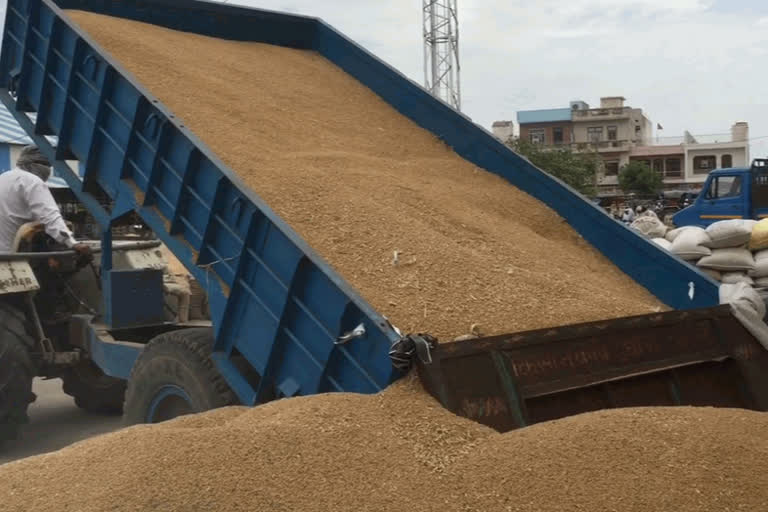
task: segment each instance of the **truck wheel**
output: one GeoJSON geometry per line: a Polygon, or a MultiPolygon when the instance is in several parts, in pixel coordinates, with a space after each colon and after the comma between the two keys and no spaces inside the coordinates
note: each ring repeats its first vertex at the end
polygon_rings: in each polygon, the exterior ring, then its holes
{"type": "Polygon", "coordinates": [[[199,412],[239,403],[237,398],[216,368],[210,356],[213,343],[213,334],[211,328],[194,328],[168,332],[151,339],[133,367],[127,387],[123,418],[126,425],[145,423],[159,423],[182,415],[199,412]]]}
{"type": "Polygon", "coordinates": [[[74,398],[76,405],[80,408],[92,413],[122,413],[126,387],[126,382],[106,375],[91,362],[87,362],[66,370],[61,377],[63,381],[63,391],[74,398]]]}
{"type": "Polygon", "coordinates": [[[23,314],[9,305],[0,303],[0,443],[6,440],[11,440],[16,438],[21,425],[28,423],[27,408],[36,398],[32,390],[32,381],[36,373],[28,349],[33,343],[25,328],[25,319],[23,314]]]}

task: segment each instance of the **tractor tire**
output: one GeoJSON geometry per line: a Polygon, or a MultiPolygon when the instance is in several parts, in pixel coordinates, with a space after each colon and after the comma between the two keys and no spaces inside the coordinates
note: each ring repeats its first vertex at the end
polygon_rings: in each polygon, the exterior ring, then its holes
{"type": "Polygon", "coordinates": [[[21,426],[28,423],[27,408],[37,398],[32,391],[32,381],[37,373],[28,349],[33,345],[33,341],[27,332],[25,326],[25,316],[19,311],[6,303],[0,303],[0,442],[16,439],[21,426]]]}
{"type": "Polygon", "coordinates": [[[109,414],[118,414],[122,412],[126,389],[126,381],[107,376],[91,362],[86,362],[75,367],[66,370],[61,376],[63,383],[63,391],[74,398],[75,404],[80,408],[92,413],[109,414]]]}
{"type": "Polygon", "coordinates": [[[145,423],[157,423],[187,414],[197,413],[221,407],[239,404],[238,399],[216,368],[210,356],[214,340],[211,328],[191,328],[168,332],[153,338],[147,345],[133,367],[127,388],[123,414],[124,424],[129,425],[145,423]]]}

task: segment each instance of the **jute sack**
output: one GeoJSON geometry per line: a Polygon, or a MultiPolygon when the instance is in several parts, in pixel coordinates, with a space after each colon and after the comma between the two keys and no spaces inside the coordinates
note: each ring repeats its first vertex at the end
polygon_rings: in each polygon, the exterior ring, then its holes
{"type": "Polygon", "coordinates": [[[671,249],[672,243],[664,238],[654,238],[650,240],[655,244],[668,251],[671,249]]]}
{"type": "Polygon", "coordinates": [[[658,218],[654,213],[649,211],[645,213],[633,221],[629,227],[639,232],[648,238],[657,238],[664,237],[668,227],[662,222],[658,218]]]}
{"type": "Polygon", "coordinates": [[[749,249],[755,251],[766,249],[768,249],[768,219],[763,219],[755,224],[752,231],[749,243],[749,249]]]}
{"type": "Polygon", "coordinates": [[[720,271],[708,268],[700,268],[699,270],[708,275],[717,281],[721,281],[722,277],[722,273],[720,271]]]}
{"type": "Polygon", "coordinates": [[[711,249],[705,246],[710,240],[705,230],[699,227],[689,227],[680,233],[672,243],[671,252],[686,260],[696,260],[711,254],[711,249]]]}
{"type": "Polygon", "coordinates": [[[768,277],[768,250],[762,250],[754,254],[755,266],[754,270],[750,271],[749,275],[754,278],[759,278],[768,277]]]}
{"type": "Polygon", "coordinates": [[[730,219],[716,222],[707,227],[706,231],[710,238],[709,244],[704,244],[713,249],[735,247],[740,247],[749,243],[752,233],[756,221],[745,219],[730,219]]]}
{"type": "Polygon", "coordinates": [[[721,282],[724,284],[733,284],[744,283],[749,285],[753,285],[754,283],[753,279],[744,272],[726,272],[722,274],[721,282]]]}
{"type": "Polygon", "coordinates": [[[686,230],[693,228],[697,228],[694,226],[684,226],[679,228],[673,229],[667,232],[664,238],[670,242],[674,242],[677,237],[686,230]]]}
{"type": "Polygon", "coordinates": [[[733,272],[748,272],[755,269],[755,262],[751,252],[744,248],[725,248],[721,249],[714,249],[711,255],[701,258],[696,265],[703,268],[710,268],[722,271],[733,272]]]}

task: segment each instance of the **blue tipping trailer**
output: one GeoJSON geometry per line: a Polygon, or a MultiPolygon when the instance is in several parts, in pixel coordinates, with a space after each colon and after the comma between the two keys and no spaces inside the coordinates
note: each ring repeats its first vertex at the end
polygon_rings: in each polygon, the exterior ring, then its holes
{"type": "MultiPolygon", "coordinates": [[[[161,103],[71,21],[60,9],[79,9],[146,22],[215,37],[258,42],[317,51],[379,95],[394,108],[444,141],[465,159],[503,178],[553,208],[570,223],[584,238],[659,299],[675,309],[703,308],[718,304],[717,287],[708,277],[624,227],[563,183],[536,168],[485,131],[320,20],[230,5],[189,0],[59,0],[9,0],[0,63],[0,99],[44,152],[103,228],[102,245],[111,246],[109,225],[128,212],[135,211],[207,290],[214,330],[213,362],[241,403],[252,405],[273,397],[303,395],[328,391],[376,392],[400,376],[387,355],[394,344],[425,340],[403,337],[349,285],[161,103]],[[64,161],[79,160],[86,170],[81,181],[64,161]],[[113,204],[107,209],[96,198],[104,194],[113,204]],[[59,140],[55,148],[44,137],[52,135],[59,140]]],[[[144,345],[107,339],[101,333],[139,325],[145,312],[127,297],[140,275],[112,270],[112,251],[104,251],[101,260],[105,311],[103,325],[88,329],[90,358],[108,375],[126,380],[144,345]],[[135,311],[126,318],[125,309],[135,311]]]]}

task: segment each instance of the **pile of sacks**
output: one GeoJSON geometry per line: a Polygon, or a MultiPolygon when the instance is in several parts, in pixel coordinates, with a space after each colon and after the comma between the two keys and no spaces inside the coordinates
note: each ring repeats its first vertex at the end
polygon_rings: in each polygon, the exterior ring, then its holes
{"type": "MultiPolygon", "coordinates": [[[[690,226],[665,231],[660,237],[661,229],[654,225],[654,231],[638,229],[656,244],[698,267],[714,279],[724,284],[735,284],[742,283],[759,288],[768,288],[768,219],[760,221],[741,219],[718,221],[705,228],[690,226]]],[[[646,221],[644,227],[653,223],[646,221]]]]}
{"type": "Polygon", "coordinates": [[[720,304],[730,304],[735,315],[766,349],[768,349],[768,318],[765,313],[768,300],[768,219],[759,221],[740,219],[727,220],[716,222],[705,228],[690,226],[670,230],[662,229],[663,224],[653,222],[653,215],[647,215],[645,220],[631,227],[645,235],[654,243],[696,266],[705,273],[721,283],[719,291],[720,304]]]}

